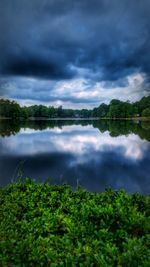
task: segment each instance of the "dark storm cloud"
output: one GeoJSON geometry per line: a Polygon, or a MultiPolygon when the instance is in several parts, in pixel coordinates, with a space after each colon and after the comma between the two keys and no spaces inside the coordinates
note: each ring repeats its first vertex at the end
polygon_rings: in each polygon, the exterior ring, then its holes
{"type": "Polygon", "coordinates": [[[150,0],[121,0],[92,0],[78,0],[74,1],[66,0],[47,0],[43,1],[35,0],[30,1],[26,0],[0,0],[0,7],[0,71],[1,75],[14,75],[41,78],[47,78],[55,80],[70,79],[79,74],[78,68],[84,68],[95,74],[92,78],[96,80],[115,81],[137,71],[145,73],[149,78],[150,70],[150,62],[149,58],[150,50],[150,18],[149,14],[150,10],[150,0]]]}
{"type": "Polygon", "coordinates": [[[13,75],[33,77],[35,76],[40,77],[52,79],[61,79],[72,78],[74,75],[76,73],[66,66],[61,65],[54,62],[49,62],[46,58],[45,60],[42,58],[37,57],[33,58],[29,58],[17,59],[16,63],[15,61],[9,62],[9,64],[2,72],[3,76],[4,74],[9,75],[13,75]]]}

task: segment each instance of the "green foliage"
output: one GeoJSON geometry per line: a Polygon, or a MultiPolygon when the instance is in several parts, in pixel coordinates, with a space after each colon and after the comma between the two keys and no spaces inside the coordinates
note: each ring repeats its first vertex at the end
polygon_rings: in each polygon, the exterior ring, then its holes
{"type": "Polygon", "coordinates": [[[109,109],[109,106],[103,103],[97,108],[94,108],[93,111],[93,116],[96,117],[106,117],[109,109]]]}
{"type": "Polygon", "coordinates": [[[109,108],[108,117],[113,118],[127,118],[139,116],[138,111],[137,107],[136,109],[134,105],[135,104],[128,103],[130,102],[125,102],[119,101],[114,99],[114,100],[111,101],[109,108]]]}
{"type": "Polygon", "coordinates": [[[147,108],[142,111],[142,116],[145,117],[150,117],[150,108],[147,108]]]}
{"type": "Polygon", "coordinates": [[[21,107],[14,101],[12,101],[0,99],[0,116],[4,117],[8,117],[13,118],[20,117],[21,115],[21,107]]]}
{"type": "Polygon", "coordinates": [[[142,114],[142,111],[147,108],[150,108],[150,96],[146,97],[144,97],[139,101],[135,103],[135,105],[137,108],[139,112],[139,114],[142,114]]]}
{"type": "MultiPolygon", "coordinates": [[[[79,110],[67,109],[63,109],[62,105],[57,108],[50,106],[49,107],[41,105],[36,105],[28,107],[20,107],[16,102],[2,99],[0,101],[0,116],[5,117],[17,118],[20,117],[26,119],[31,117],[38,118],[57,118],[55,117],[62,118],[88,118],[92,117],[105,118],[110,118],[114,119],[119,118],[126,118],[143,116],[143,112],[145,113],[144,109],[145,110],[146,108],[146,114],[149,114],[148,108],[150,111],[150,96],[146,97],[143,97],[140,101],[133,103],[125,102],[115,99],[111,100],[110,104],[108,105],[107,105],[103,103],[98,107],[93,109],[94,110],[83,109],[79,110]]],[[[146,115],[146,117],[150,115],[146,115]]]]}
{"type": "Polygon", "coordinates": [[[47,183],[39,184],[27,179],[24,181],[19,181],[0,189],[0,203],[1,207],[0,220],[0,237],[1,235],[0,256],[1,266],[13,266],[17,267],[32,266],[115,266],[130,266],[135,267],[139,266],[148,267],[150,260],[150,245],[149,241],[150,221],[150,197],[142,196],[137,193],[130,196],[122,190],[118,191],[107,190],[102,193],[91,193],[86,191],[79,187],[74,193],[68,185],[56,186],[51,186],[47,183]]]}

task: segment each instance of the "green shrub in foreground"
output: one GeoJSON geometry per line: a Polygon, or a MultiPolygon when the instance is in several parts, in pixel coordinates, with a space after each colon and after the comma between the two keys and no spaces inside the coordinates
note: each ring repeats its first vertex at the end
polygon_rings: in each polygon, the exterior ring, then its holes
{"type": "Polygon", "coordinates": [[[68,185],[58,186],[51,186],[47,184],[38,184],[28,179],[23,182],[17,182],[0,189],[0,204],[1,208],[0,219],[0,235],[1,239],[0,248],[0,260],[1,266],[53,266],[87,266],[114,266],[137,267],[141,266],[146,267],[150,266],[150,197],[142,196],[137,193],[130,196],[122,190],[118,191],[107,190],[102,193],[90,193],[80,188],[74,193],[68,185]]]}

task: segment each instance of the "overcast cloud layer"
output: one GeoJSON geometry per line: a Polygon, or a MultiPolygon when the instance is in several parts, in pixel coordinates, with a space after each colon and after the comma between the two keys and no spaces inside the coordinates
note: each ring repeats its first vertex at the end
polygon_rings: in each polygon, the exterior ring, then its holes
{"type": "Polygon", "coordinates": [[[150,0],[144,0],[65,0],[12,0],[0,0],[0,96],[15,99],[22,104],[29,104],[38,103],[58,105],[62,104],[66,107],[92,107],[98,105],[102,102],[109,102],[112,98],[116,98],[134,101],[150,93],[150,0]]]}

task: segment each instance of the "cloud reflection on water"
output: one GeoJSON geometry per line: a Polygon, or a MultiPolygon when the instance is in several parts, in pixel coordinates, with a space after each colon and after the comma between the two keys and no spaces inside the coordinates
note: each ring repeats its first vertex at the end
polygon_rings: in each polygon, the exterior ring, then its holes
{"type": "Polygon", "coordinates": [[[107,131],[103,133],[89,125],[87,126],[74,125],[70,126],[63,126],[60,128],[56,127],[52,129],[47,129],[42,131],[38,130],[33,130],[28,128],[22,129],[17,135],[8,137],[2,138],[0,142],[1,149],[0,154],[1,183],[3,184],[7,183],[19,162],[24,161],[24,174],[39,180],[45,179],[52,176],[57,184],[62,179],[75,186],[77,179],[81,182],[82,185],[92,191],[100,191],[107,187],[119,188],[123,187],[129,192],[139,191],[146,194],[150,191],[148,180],[149,180],[150,166],[149,145],[148,141],[140,139],[140,137],[134,134],[130,134],[127,136],[123,136],[111,137],[107,131]],[[9,165],[9,169],[5,167],[9,165]]]}

